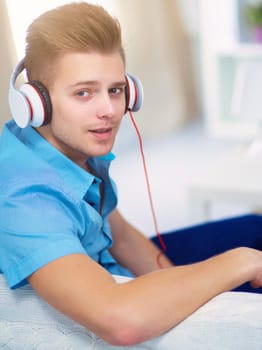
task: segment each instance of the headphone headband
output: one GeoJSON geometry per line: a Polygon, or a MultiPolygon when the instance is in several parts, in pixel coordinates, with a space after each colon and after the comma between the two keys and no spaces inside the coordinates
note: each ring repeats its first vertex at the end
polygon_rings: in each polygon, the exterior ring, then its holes
{"type": "Polygon", "coordinates": [[[10,84],[11,86],[15,86],[15,83],[18,76],[25,68],[25,59],[23,58],[17,65],[14,70],[11,76],[10,80],[10,84]]]}

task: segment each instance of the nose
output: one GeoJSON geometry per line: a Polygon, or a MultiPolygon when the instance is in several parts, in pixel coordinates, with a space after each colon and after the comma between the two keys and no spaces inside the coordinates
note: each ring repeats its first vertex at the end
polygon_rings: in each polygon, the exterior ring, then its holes
{"type": "Polygon", "coordinates": [[[113,102],[109,94],[110,93],[101,93],[98,100],[97,116],[100,118],[111,118],[114,114],[114,107],[113,102]]]}

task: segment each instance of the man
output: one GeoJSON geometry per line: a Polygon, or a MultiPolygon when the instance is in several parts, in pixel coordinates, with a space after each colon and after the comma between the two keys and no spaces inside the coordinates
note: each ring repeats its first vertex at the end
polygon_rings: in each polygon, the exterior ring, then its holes
{"type": "Polygon", "coordinates": [[[15,288],[29,282],[41,297],[66,315],[80,323],[111,344],[124,345],[135,344],[160,335],[181,321],[214,296],[249,281],[256,287],[262,286],[262,253],[252,248],[238,247],[193,264],[174,267],[169,257],[161,256],[161,269],[157,263],[160,250],[124,219],[116,208],[115,186],[108,173],[109,164],[113,157],[110,152],[123,116],[128,109],[136,109],[137,98],[130,104],[131,87],[125,72],[125,61],[119,25],[103,8],[84,3],[73,3],[47,12],[34,21],[28,29],[26,55],[13,76],[10,91],[10,105],[14,119],[6,124],[2,133],[0,149],[1,180],[0,199],[0,269],[5,275],[10,287],[15,288]],[[29,82],[18,90],[14,87],[16,76],[25,68],[29,82]],[[137,277],[124,284],[117,284],[111,274],[117,274],[137,277]]]}

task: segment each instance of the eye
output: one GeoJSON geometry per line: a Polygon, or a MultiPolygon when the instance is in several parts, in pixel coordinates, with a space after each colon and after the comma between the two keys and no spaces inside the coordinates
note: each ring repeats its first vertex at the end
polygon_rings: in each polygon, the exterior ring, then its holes
{"type": "Polygon", "coordinates": [[[76,91],[76,95],[80,97],[86,97],[90,96],[90,95],[89,91],[85,90],[81,90],[77,92],[76,91]]]}
{"type": "Polygon", "coordinates": [[[109,93],[113,95],[117,95],[121,94],[124,90],[124,88],[122,87],[118,88],[120,87],[114,87],[110,89],[109,92],[109,93]]]}

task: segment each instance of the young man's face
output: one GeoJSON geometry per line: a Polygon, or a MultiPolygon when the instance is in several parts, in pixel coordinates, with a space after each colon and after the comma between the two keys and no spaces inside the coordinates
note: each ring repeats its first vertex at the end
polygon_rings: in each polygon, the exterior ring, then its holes
{"type": "Polygon", "coordinates": [[[125,69],[123,61],[119,53],[104,54],[94,53],[67,53],[58,62],[53,87],[49,90],[53,109],[51,123],[43,127],[38,130],[47,140],[72,160],[83,167],[88,157],[104,155],[111,150],[125,110],[125,69]]]}

